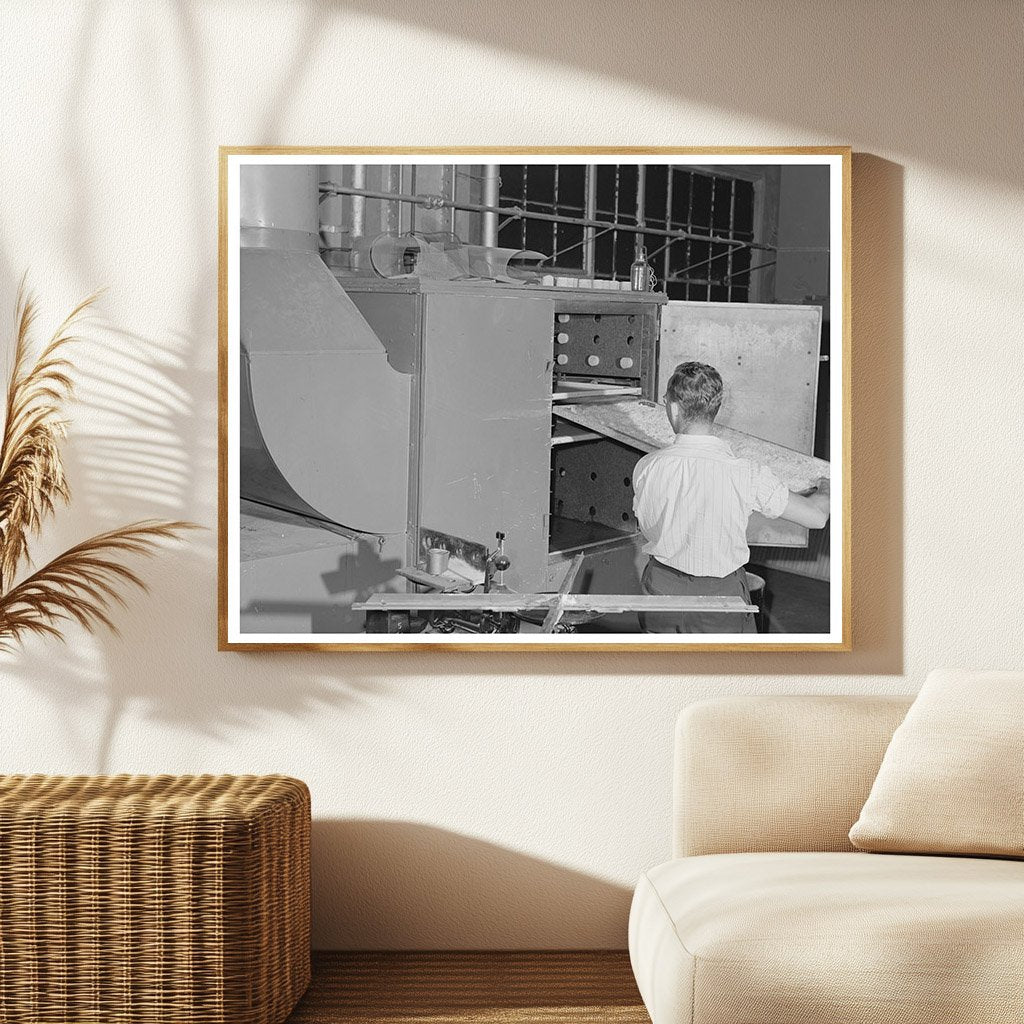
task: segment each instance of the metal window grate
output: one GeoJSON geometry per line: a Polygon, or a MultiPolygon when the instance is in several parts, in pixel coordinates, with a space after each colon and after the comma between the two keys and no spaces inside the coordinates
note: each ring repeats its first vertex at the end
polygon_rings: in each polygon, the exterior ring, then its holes
{"type": "Polygon", "coordinates": [[[751,278],[766,259],[752,260],[751,243],[757,243],[755,219],[756,180],[702,168],[668,165],[595,165],[590,174],[584,165],[501,165],[500,204],[550,216],[551,221],[509,216],[499,227],[499,245],[537,250],[549,255],[549,266],[578,272],[586,269],[588,229],[562,219],[594,218],[615,226],[591,230],[594,275],[602,279],[627,280],[639,244],[646,247],[649,261],[671,299],[744,302],[751,299],[751,278]],[[667,237],[665,232],[679,231],[715,239],[667,237]],[[637,233],[638,226],[657,233],[637,233]]]}

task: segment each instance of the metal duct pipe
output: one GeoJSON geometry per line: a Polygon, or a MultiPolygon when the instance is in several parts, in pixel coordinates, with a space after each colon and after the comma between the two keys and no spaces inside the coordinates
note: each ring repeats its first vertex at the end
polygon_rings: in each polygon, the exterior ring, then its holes
{"type": "Polygon", "coordinates": [[[401,165],[393,164],[387,165],[386,178],[384,188],[380,197],[386,200],[384,211],[384,219],[383,230],[389,234],[397,234],[401,232],[400,203],[392,198],[402,193],[402,180],[401,165]]]}
{"type": "MultiPolygon", "coordinates": [[[[449,203],[454,204],[456,197],[457,165],[444,165],[442,173],[442,194],[449,203]]],[[[457,212],[453,204],[448,212],[448,229],[452,234],[456,234],[456,224],[457,212]]]]}
{"type": "Polygon", "coordinates": [[[240,218],[242,247],[272,248],[290,250],[319,251],[319,168],[314,165],[244,164],[240,167],[240,218]]]}
{"type": "MultiPolygon", "coordinates": [[[[585,173],[585,220],[592,222],[596,220],[597,212],[597,190],[596,186],[597,170],[596,165],[587,165],[585,173]]],[[[596,235],[594,226],[587,226],[584,230],[583,255],[583,268],[586,275],[591,278],[595,276],[595,249],[596,235]]]]}
{"type": "MultiPolygon", "coordinates": [[[[408,191],[416,195],[417,187],[417,169],[416,165],[411,165],[408,169],[408,188],[406,188],[405,181],[406,170],[403,166],[403,192],[408,191]]],[[[409,233],[415,232],[417,227],[417,204],[410,204],[402,207],[407,219],[407,229],[409,233]]]]}
{"type": "MultiPolygon", "coordinates": [[[[366,207],[367,201],[364,196],[353,193],[351,197],[351,222],[350,243],[352,247],[349,253],[349,266],[354,271],[362,270],[363,260],[365,255],[360,243],[366,235],[366,207]]],[[[352,165],[351,181],[354,189],[366,189],[367,165],[352,165]]]]}
{"type": "MultiPolygon", "coordinates": [[[[639,165],[637,169],[638,176],[637,180],[636,203],[636,220],[638,227],[643,228],[645,224],[645,201],[646,169],[645,165],[639,165]]],[[[634,235],[634,260],[638,259],[644,246],[644,238],[640,232],[634,235]]]]}
{"type": "MultiPolygon", "coordinates": [[[[365,233],[365,198],[357,194],[352,194],[352,235],[353,239],[362,237],[365,233]]],[[[366,189],[366,165],[352,165],[352,186],[356,189],[366,189]]]]}
{"type": "MultiPolygon", "coordinates": [[[[458,210],[494,215],[495,219],[502,217],[523,218],[558,224],[570,224],[601,229],[603,234],[608,229],[631,234],[646,234],[679,240],[689,239],[769,252],[777,252],[777,246],[753,241],[742,241],[732,238],[679,229],[658,228],[649,225],[639,226],[630,222],[573,217],[567,215],[544,213],[516,205],[493,207],[475,203],[456,202],[452,204],[442,198],[387,192],[375,192],[367,190],[362,193],[366,198],[377,198],[394,201],[396,205],[404,203],[426,205],[436,209],[453,205],[458,210]]],[[[351,194],[353,190],[345,186],[325,186],[321,191],[327,194],[351,194]]]]}
{"type": "MultiPolygon", "coordinates": [[[[484,165],[482,179],[482,205],[489,207],[498,207],[500,194],[499,165],[484,165]]],[[[489,211],[482,214],[482,242],[483,246],[498,247],[498,213],[489,211]]]]}
{"type": "Polygon", "coordinates": [[[410,378],[391,368],[381,342],[319,255],[318,167],[316,165],[243,165],[241,184],[242,245],[239,262],[239,338],[242,350],[241,495],[248,499],[340,525],[358,533],[404,534],[407,522],[410,378]]]}

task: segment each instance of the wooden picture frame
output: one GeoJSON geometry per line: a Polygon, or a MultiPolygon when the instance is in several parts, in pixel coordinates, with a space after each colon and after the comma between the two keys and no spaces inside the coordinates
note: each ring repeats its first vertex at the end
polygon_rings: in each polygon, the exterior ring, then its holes
{"type": "Polygon", "coordinates": [[[361,148],[221,147],[219,174],[219,649],[350,651],[849,651],[852,647],[850,555],[851,157],[850,147],[580,148],[361,148]],[[655,402],[675,357],[727,361],[726,396],[717,426],[740,457],[795,465],[793,481],[810,472],[815,440],[833,482],[830,529],[809,534],[762,520],[749,530],[773,576],[803,562],[828,576],[814,584],[820,607],[813,632],[646,634],[635,629],[642,537],[631,507],[631,464],[664,440],[655,402]],[[629,236],[661,241],[649,270],[681,298],[629,287],[619,242],[629,236]],[[694,196],[729,196],[729,212],[707,215],[705,199],[695,200],[708,224],[677,220],[678,181],[694,196]],[[544,263],[495,250],[539,250],[539,223],[553,234],[544,263]],[[529,170],[557,184],[542,208],[528,190],[529,170]],[[501,166],[523,188],[512,197],[492,180],[501,166]],[[830,351],[820,354],[813,339],[824,322],[830,351]],[[615,210],[602,212],[607,190],[613,168],[615,210]],[[312,176],[320,215],[308,203],[312,176]],[[706,282],[692,270],[703,254],[706,282]]]}

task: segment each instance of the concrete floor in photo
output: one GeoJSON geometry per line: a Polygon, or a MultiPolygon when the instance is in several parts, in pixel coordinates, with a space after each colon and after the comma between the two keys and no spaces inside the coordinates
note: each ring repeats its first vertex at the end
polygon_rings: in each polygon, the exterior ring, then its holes
{"type": "Polygon", "coordinates": [[[768,632],[773,634],[786,633],[827,633],[829,629],[829,585],[827,581],[811,579],[784,571],[752,565],[748,569],[766,580],[767,593],[768,632]]]}

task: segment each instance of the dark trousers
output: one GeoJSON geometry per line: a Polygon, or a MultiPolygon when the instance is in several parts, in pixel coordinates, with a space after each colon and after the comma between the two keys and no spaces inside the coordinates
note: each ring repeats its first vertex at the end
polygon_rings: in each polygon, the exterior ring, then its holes
{"type": "MultiPolygon", "coordinates": [[[[695,576],[673,568],[650,557],[642,576],[641,589],[644,594],[682,596],[733,596],[742,598],[749,605],[751,601],[744,567],[724,577],[695,576]]],[[[756,628],[753,614],[652,612],[639,614],[641,630],[648,633],[756,633],[756,628]]]]}

